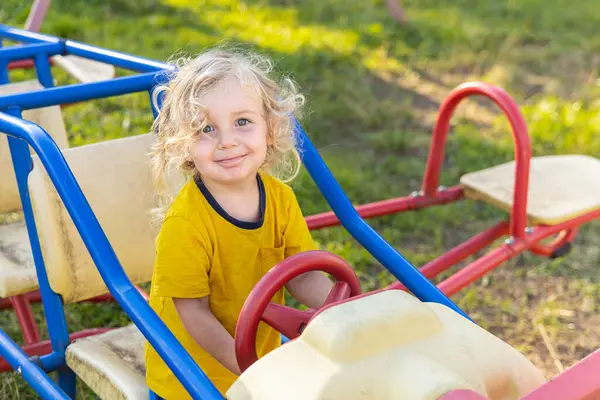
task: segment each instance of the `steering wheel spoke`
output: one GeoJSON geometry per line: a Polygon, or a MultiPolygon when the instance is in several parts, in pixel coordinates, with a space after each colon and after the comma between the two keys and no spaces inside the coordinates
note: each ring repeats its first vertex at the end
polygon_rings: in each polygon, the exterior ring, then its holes
{"type": "Polygon", "coordinates": [[[337,281],[334,285],[324,303],[323,306],[332,304],[333,303],[347,299],[351,296],[351,289],[347,282],[341,281],[337,281]]]}
{"type": "Polygon", "coordinates": [[[305,311],[298,310],[294,308],[274,303],[269,303],[261,318],[263,321],[290,339],[293,339],[299,336],[312,317],[315,313],[315,310],[310,309],[305,311]]]}

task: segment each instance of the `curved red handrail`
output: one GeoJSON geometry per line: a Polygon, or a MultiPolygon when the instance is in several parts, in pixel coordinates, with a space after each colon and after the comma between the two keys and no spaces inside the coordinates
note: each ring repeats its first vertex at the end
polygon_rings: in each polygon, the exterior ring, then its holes
{"type": "Polygon", "coordinates": [[[510,122],[515,143],[514,148],[516,166],[513,205],[511,214],[510,233],[512,237],[521,239],[525,238],[525,230],[527,223],[527,198],[531,151],[530,139],[525,121],[518,107],[512,98],[503,90],[495,86],[482,82],[468,82],[457,87],[450,93],[441,105],[437,120],[433,130],[432,143],[427,160],[422,189],[427,196],[434,197],[438,189],[440,172],[443,162],[445,146],[449,130],[450,122],[453,112],[462,100],[470,96],[479,95],[489,98],[500,107],[510,122]]]}

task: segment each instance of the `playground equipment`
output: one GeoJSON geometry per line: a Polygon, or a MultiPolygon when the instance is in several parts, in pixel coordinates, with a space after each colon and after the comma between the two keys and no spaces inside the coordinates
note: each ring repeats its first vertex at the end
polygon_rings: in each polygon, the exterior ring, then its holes
{"type": "MultiPolygon", "coordinates": [[[[351,268],[339,258],[324,252],[307,252],[290,258],[271,270],[252,291],[242,312],[236,334],[236,352],[245,372],[227,394],[229,399],[280,398],[285,385],[267,383],[274,368],[281,383],[298,382],[290,373],[309,363],[314,372],[302,386],[303,399],[327,395],[346,399],[404,395],[427,399],[507,398],[581,400],[600,393],[600,385],[589,377],[600,362],[600,351],[546,384],[539,372],[515,350],[476,325],[447,297],[509,258],[528,249],[543,255],[560,256],[579,225],[600,216],[600,196],[583,203],[566,192],[561,199],[571,208],[557,212],[536,200],[541,178],[556,159],[531,159],[529,139],[523,118],[509,96],[499,88],[480,83],[468,83],[454,90],[443,104],[435,130],[422,193],[354,208],[297,121],[295,125],[307,170],[334,212],[307,218],[312,229],[341,223],[400,282],[380,291],[360,294],[351,268]],[[512,209],[511,220],[478,235],[418,271],[365,222],[364,218],[454,201],[475,194],[512,209]],[[516,141],[516,162],[463,177],[462,184],[448,189],[437,187],[445,140],[452,111],[461,100],[470,95],[484,95],[498,103],[510,120],[516,141]],[[321,269],[339,279],[322,310],[300,311],[268,304],[274,290],[305,269],[321,269]],[[252,346],[254,330],[260,318],[283,332],[291,341],[257,361],[252,346]],[[508,241],[435,287],[427,278],[509,233],[508,241]],[[353,381],[346,387],[336,381],[337,372],[353,381]],[[545,247],[538,242],[557,233],[560,237],[545,247]],[[394,383],[385,372],[406,377],[394,383]],[[490,175],[498,185],[489,187],[490,175]],[[526,230],[528,220],[537,224],[526,230]],[[470,339],[459,344],[457,337],[470,339]]],[[[144,378],[143,343],[148,339],[194,399],[223,399],[221,395],[146,302],[134,285],[151,279],[154,236],[147,211],[154,205],[149,167],[145,157],[155,137],[150,133],[73,148],[61,148],[45,129],[26,119],[23,113],[67,103],[145,91],[151,95],[159,72],[173,67],[163,63],[0,25],[0,37],[18,41],[26,45],[0,49],[0,71],[6,71],[9,62],[33,58],[38,79],[44,88],[0,97],[0,131],[7,136],[32,257],[50,336],[48,351],[31,358],[0,330],[0,354],[44,399],[74,398],[76,374],[102,398],[149,398],[144,378]],[[62,305],[91,299],[109,292],[133,321],[131,325],[71,341],[66,324],[62,305]],[[49,57],[58,54],[71,54],[137,71],[138,75],[53,88],[49,57]],[[47,376],[48,371],[58,371],[58,384],[47,376]]],[[[586,183],[576,170],[568,183],[573,190],[586,183]]],[[[584,157],[588,173],[593,176],[600,161],[584,157]]],[[[7,73],[0,73],[0,83],[8,83],[7,73]]]]}
{"type": "MultiPolygon", "coordinates": [[[[115,73],[115,69],[113,65],[71,55],[69,56],[55,55],[50,58],[51,64],[60,66],[70,75],[79,81],[85,83],[105,80],[114,77],[115,73]]],[[[50,0],[34,0],[25,25],[25,29],[32,32],[39,32],[39,31],[50,5],[50,0]]],[[[34,63],[30,60],[20,60],[9,63],[9,69],[26,68],[34,68],[34,63]]]]}

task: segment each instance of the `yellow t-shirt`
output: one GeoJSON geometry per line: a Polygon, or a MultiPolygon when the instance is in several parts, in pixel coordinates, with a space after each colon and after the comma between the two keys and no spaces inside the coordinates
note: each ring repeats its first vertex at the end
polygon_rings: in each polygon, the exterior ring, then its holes
{"type": "MultiPolygon", "coordinates": [[[[234,219],[222,209],[199,179],[189,181],[181,190],[168,211],[156,241],[156,257],[149,299],[150,305],[169,328],[223,395],[237,377],[200,347],[186,330],[174,306],[172,298],[200,298],[208,295],[210,307],[215,316],[233,337],[240,311],[247,297],[253,288],[269,269],[285,258],[297,253],[316,249],[292,189],[268,174],[261,173],[257,175],[260,196],[261,217],[258,222],[245,222],[234,219]]],[[[189,394],[151,346],[146,342],[146,378],[149,388],[164,399],[190,399],[189,394]]],[[[257,337],[257,353],[260,358],[280,345],[280,334],[261,321],[257,337]]],[[[283,305],[285,293],[281,289],[271,300],[283,305]]]]}

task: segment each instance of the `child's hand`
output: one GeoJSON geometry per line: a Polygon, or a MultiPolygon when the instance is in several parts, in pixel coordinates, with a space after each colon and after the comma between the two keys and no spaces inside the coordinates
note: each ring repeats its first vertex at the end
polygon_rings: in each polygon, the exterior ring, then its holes
{"type": "Polygon", "coordinates": [[[299,276],[289,281],[286,287],[294,298],[300,302],[311,308],[316,309],[320,308],[324,303],[333,287],[333,284],[329,278],[320,271],[310,271],[299,276]]]}
{"type": "Polygon", "coordinates": [[[241,371],[237,363],[234,340],[230,334],[216,318],[210,309],[208,296],[199,299],[179,298],[173,298],[176,309],[185,327],[190,334],[202,348],[210,354],[231,372],[238,376],[241,375],[241,371]]]}

